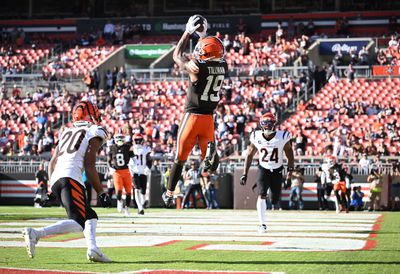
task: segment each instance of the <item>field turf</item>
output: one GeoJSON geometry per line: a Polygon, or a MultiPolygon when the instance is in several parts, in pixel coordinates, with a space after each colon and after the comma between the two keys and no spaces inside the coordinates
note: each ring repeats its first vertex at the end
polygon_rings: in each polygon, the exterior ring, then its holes
{"type": "MultiPolygon", "coordinates": [[[[162,269],[224,271],[256,271],[261,272],[310,273],[400,273],[400,212],[375,212],[382,215],[370,231],[353,231],[350,227],[348,232],[359,233],[367,233],[372,243],[367,250],[345,251],[325,251],[311,252],[277,251],[208,250],[192,248],[210,243],[208,239],[185,240],[151,246],[127,247],[100,247],[114,262],[110,264],[91,263],[86,260],[86,248],[37,247],[35,259],[28,259],[24,247],[4,247],[1,242],[23,242],[22,237],[17,234],[26,223],[30,225],[36,221],[38,227],[42,222],[49,223],[65,217],[65,211],[61,208],[42,208],[1,206],[0,210],[0,273],[6,273],[1,268],[21,268],[72,271],[107,272],[122,272],[149,269],[153,270],[162,269]]],[[[254,220],[250,223],[255,232],[246,230],[247,225],[240,231],[254,237],[260,237],[257,233],[257,216],[255,211],[211,210],[185,210],[149,209],[144,216],[139,216],[132,212],[132,218],[124,218],[116,214],[114,209],[96,209],[100,219],[115,225],[120,219],[122,229],[127,226],[132,227],[125,231],[108,232],[99,230],[98,236],[115,236],[118,242],[118,236],[146,236],[151,240],[154,236],[163,237],[172,236],[196,235],[196,230],[201,235],[212,235],[213,231],[201,221],[205,219],[218,228],[218,216],[231,216],[230,222],[233,221],[226,233],[220,234],[220,240],[213,239],[212,244],[232,244],[232,239],[226,241],[225,236],[235,235],[235,229],[242,226],[234,224],[236,219],[239,224],[244,220],[254,220]],[[179,217],[188,222],[179,223],[179,217]],[[176,226],[176,234],[172,232],[176,226]],[[215,217],[209,220],[208,216],[215,217]]],[[[301,222],[301,215],[319,218],[322,212],[310,212],[285,211],[281,212],[267,212],[267,221],[272,216],[277,219],[270,226],[273,231],[274,226],[292,224],[296,228],[295,221],[301,222]],[[297,214],[300,219],[291,219],[297,214]]],[[[40,240],[44,242],[61,242],[83,237],[78,233],[67,235],[61,235],[40,240]]],[[[248,242],[246,238],[238,237],[234,244],[245,245],[261,245],[264,240],[248,242]]],[[[369,213],[338,214],[347,221],[352,222],[355,216],[369,216],[369,213]]],[[[295,231],[309,233],[308,227],[316,232],[320,232],[315,227],[316,221],[310,221],[308,225],[295,231]]],[[[326,216],[330,218],[336,218],[337,214],[327,211],[326,216]]],[[[99,229],[104,224],[100,222],[99,229]]]]}

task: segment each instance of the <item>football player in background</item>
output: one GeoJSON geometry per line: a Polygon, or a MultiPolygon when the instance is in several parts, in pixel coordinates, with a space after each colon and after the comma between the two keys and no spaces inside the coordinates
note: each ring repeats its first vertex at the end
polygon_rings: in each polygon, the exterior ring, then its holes
{"type": "Polygon", "coordinates": [[[114,134],[114,144],[110,145],[107,162],[109,167],[109,170],[112,175],[116,194],[117,198],[117,208],[118,212],[124,212],[125,217],[129,216],[129,208],[131,200],[132,190],[132,176],[128,166],[129,161],[134,155],[131,149],[132,145],[131,141],[126,142],[126,136],[121,133],[114,134]],[[122,198],[123,189],[125,192],[126,197],[125,202],[125,206],[124,206],[122,198]]]}
{"type": "Polygon", "coordinates": [[[329,170],[330,178],[333,184],[333,187],[336,199],[335,202],[336,209],[336,213],[343,211],[349,212],[347,199],[346,194],[346,180],[348,180],[347,172],[343,169],[342,165],[336,162],[336,157],[332,156],[328,156],[328,162],[330,166],[329,170]]]}
{"type": "Polygon", "coordinates": [[[137,132],[133,137],[133,147],[134,157],[130,159],[129,166],[130,170],[133,176],[134,195],[135,199],[138,209],[138,214],[144,215],[145,196],[147,187],[147,174],[149,174],[152,165],[151,152],[151,148],[144,144],[144,139],[142,135],[137,132]]]}
{"type": "Polygon", "coordinates": [[[178,66],[189,74],[189,88],[186,99],[184,114],[179,129],[177,139],[177,149],[174,163],[172,167],[167,187],[167,191],[163,194],[163,199],[166,207],[170,207],[173,203],[173,193],[181,175],[183,167],[188,157],[194,146],[198,143],[200,147],[203,161],[202,166],[204,172],[208,171],[212,172],[217,169],[219,160],[214,141],[214,126],[213,113],[220,100],[220,90],[228,71],[227,64],[224,58],[225,50],[222,42],[216,36],[209,36],[205,37],[207,29],[207,22],[205,18],[199,15],[194,15],[187,20],[186,29],[176,47],[173,54],[173,59],[178,66]],[[193,52],[193,58],[189,59],[183,54],[191,35],[196,32],[200,38],[193,52]]]}
{"type": "Polygon", "coordinates": [[[260,118],[260,129],[252,132],[250,136],[250,143],[245,160],[245,165],[243,174],[240,179],[240,185],[246,185],[248,171],[251,165],[253,158],[257,151],[259,152],[259,162],[257,178],[258,197],[257,202],[257,209],[259,221],[259,233],[265,233],[267,229],[265,216],[266,212],[266,200],[268,188],[271,190],[273,205],[277,204],[280,200],[282,184],[283,158],[284,151],[288,162],[288,166],[287,179],[291,179],[291,174],[294,170],[294,156],[290,140],[291,136],[289,132],[285,131],[276,131],[275,128],[277,123],[277,119],[272,113],[268,112],[260,118]]]}
{"type": "Polygon", "coordinates": [[[51,188],[52,192],[65,208],[68,216],[68,220],[63,220],[43,228],[24,228],[23,233],[26,245],[28,256],[32,259],[35,255],[35,247],[39,239],[51,235],[83,231],[88,246],[87,253],[87,259],[96,262],[111,262],[111,260],[105,256],[96,244],[96,229],[98,217],[95,211],[91,208],[86,199],[85,188],[82,178],[82,174],[85,169],[88,179],[92,182],[93,186],[97,193],[101,204],[105,207],[109,207],[111,203],[109,196],[104,192],[95,165],[97,153],[107,138],[107,132],[103,127],[99,125],[101,118],[97,107],[89,101],[81,101],[73,110],[72,117],[73,123],[72,127],[66,128],[63,131],[58,145],[49,164],[49,172],[51,188]]]}

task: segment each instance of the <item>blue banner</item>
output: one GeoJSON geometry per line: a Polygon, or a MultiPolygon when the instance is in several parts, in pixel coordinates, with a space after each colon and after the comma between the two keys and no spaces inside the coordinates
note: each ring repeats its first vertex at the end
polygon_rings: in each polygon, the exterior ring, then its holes
{"type": "Polygon", "coordinates": [[[319,47],[319,54],[322,55],[335,55],[340,49],[343,55],[349,54],[350,50],[354,49],[356,51],[354,52],[359,52],[362,48],[363,46],[367,46],[370,41],[370,40],[348,41],[345,40],[341,41],[321,41],[319,47]]]}

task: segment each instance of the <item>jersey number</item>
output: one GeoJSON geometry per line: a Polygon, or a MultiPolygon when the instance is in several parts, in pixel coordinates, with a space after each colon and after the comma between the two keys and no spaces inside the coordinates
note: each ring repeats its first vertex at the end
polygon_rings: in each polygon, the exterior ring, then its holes
{"type": "Polygon", "coordinates": [[[86,134],[86,130],[82,129],[78,131],[77,130],[74,134],[72,131],[67,131],[64,135],[62,141],[62,143],[59,150],[59,156],[61,156],[65,151],[64,149],[66,148],[66,152],[70,154],[75,153],[79,148],[86,134]]]}
{"type": "Polygon", "coordinates": [[[117,166],[121,166],[120,167],[125,165],[124,155],[122,153],[118,153],[117,155],[116,153],[116,158],[117,166]]]}
{"type": "Polygon", "coordinates": [[[275,161],[273,162],[278,163],[278,149],[276,148],[273,149],[272,153],[269,158],[269,161],[267,158],[268,154],[268,150],[264,148],[263,148],[260,150],[263,155],[261,160],[264,162],[270,162],[275,161]]]}
{"type": "Polygon", "coordinates": [[[207,79],[207,83],[203,93],[202,94],[200,98],[202,101],[206,101],[217,102],[220,100],[219,93],[220,89],[221,89],[224,78],[224,75],[211,75],[206,78],[207,79]],[[213,92],[210,93],[211,86],[213,92]]]}

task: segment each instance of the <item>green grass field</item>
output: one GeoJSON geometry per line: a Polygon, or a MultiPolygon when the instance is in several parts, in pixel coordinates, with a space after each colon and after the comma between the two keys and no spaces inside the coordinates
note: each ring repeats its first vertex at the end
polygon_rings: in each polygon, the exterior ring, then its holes
{"type": "MultiPolygon", "coordinates": [[[[147,269],[208,270],[215,271],[219,270],[230,271],[255,271],[297,273],[400,273],[400,213],[383,212],[383,221],[380,228],[376,233],[376,246],[370,250],[330,252],[254,251],[222,251],[200,250],[187,250],[192,246],[204,244],[204,241],[183,241],[164,246],[138,247],[110,247],[101,249],[115,262],[108,264],[97,264],[86,261],[86,248],[57,248],[37,247],[35,259],[29,259],[24,248],[20,247],[0,247],[0,267],[5,267],[39,269],[73,271],[113,272],[133,271],[147,269]]],[[[37,209],[30,207],[10,207],[2,206],[0,210],[0,228],[23,228],[14,223],[22,223],[28,220],[47,218],[55,219],[65,217],[63,208],[49,208],[37,209]]],[[[44,239],[44,241],[57,241],[80,237],[79,233],[44,239]]],[[[160,214],[170,214],[177,211],[160,209],[149,209],[145,216],[153,213],[160,214]]],[[[105,218],[110,214],[110,209],[96,209],[100,219],[105,218]]],[[[7,241],[22,241],[22,238],[16,238],[15,234],[9,234],[14,236],[0,238],[0,242],[7,241]]],[[[196,214],[201,213],[208,214],[205,210],[192,210],[196,214]]],[[[138,218],[134,214],[132,219],[138,218]]],[[[197,229],[202,229],[200,224],[197,229]]],[[[351,219],[351,213],[347,215],[351,219]]],[[[225,243],[222,239],[219,243],[225,243]]]]}

